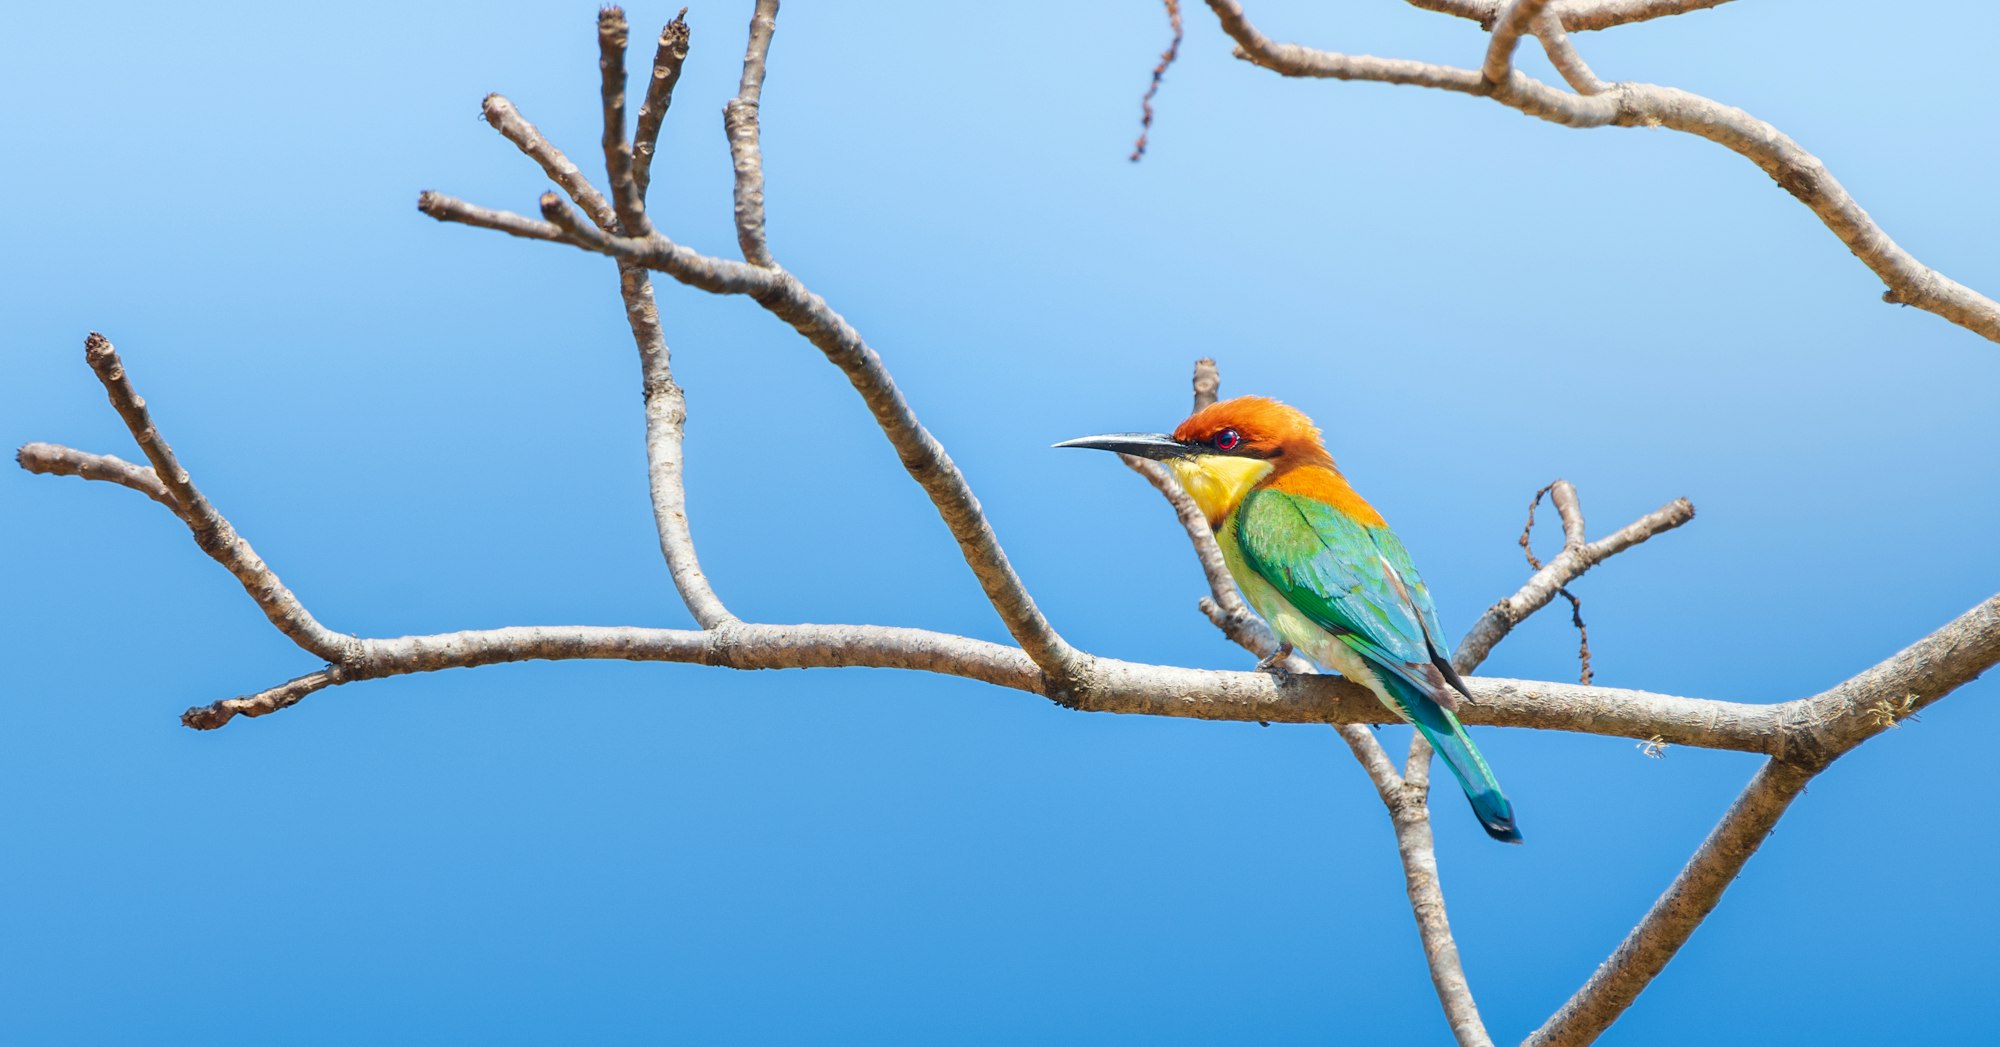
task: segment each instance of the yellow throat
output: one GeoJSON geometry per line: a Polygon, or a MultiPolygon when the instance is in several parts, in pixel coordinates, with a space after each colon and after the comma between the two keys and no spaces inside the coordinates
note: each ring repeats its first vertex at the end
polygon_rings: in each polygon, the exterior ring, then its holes
{"type": "Polygon", "coordinates": [[[1193,457],[1170,459],[1167,463],[1213,527],[1236,508],[1253,487],[1272,472],[1273,466],[1268,460],[1224,455],[1198,455],[1193,457]]]}

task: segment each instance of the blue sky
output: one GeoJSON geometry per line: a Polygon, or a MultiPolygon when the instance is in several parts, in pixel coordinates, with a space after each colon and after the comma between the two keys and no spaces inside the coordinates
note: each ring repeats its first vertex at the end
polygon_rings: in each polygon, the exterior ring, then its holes
{"type": "MultiPolygon", "coordinates": [[[[740,674],[688,666],[533,663],[360,684],[213,734],[180,729],[178,712],[312,669],[167,514],[126,490],[0,471],[1,700],[3,1034],[12,1042],[1443,1042],[1380,805],[1332,730],[1085,715],[967,681],[881,671],[740,674]]],[[[1234,61],[1209,16],[1195,10],[1143,165],[1126,163],[1145,77],[1167,35],[1156,3],[1045,12],[970,5],[791,5],[782,15],[764,101],[770,225],[776,254],[863,330],[966,472],[1042,606],[1074,642],[1109,656],[1220,667],[1248,664],[1193,611],[1201,580],[1158,496],[1110,459],[1047,450],[1058,438],[1177,422],[1193,358],[1218,357],[1226,391],[1280,394],[1316,416],[1350,477],[1396,523],[1456,631],[1525,576],[1514,540],[1529,493],[1559,475],[1578,483],[1596,534],[1684,494],[1700,518],[1580,582],[1602,684],[1759,702],[1811,694],[1887,656],[2000,588],[1993,414],[2000,346],[1877,297],[1881,286],[1812,216],[1736,155],[1671,131],[1565,131],[1469,98],[1375,85],[1287,82],[1234,61]]],[[[596,151],[595,48],[590,4],[105,5],[14,11],[0,69],[12,154],[0,435],[138,457],[81,360],[85,332],[107,332],[195,477],[327,624],[373,636],[529,623],[686,624],[649,528],[635,363],[608,261],[420,217],[419,189],[528,212],[545,179],[477,119],[480,96],[499,89],[582,162],[596,151]]],[[[1954,1042],[1985,1026],[1996,933],[1988,776],[1997,692],[1981,680],[1821,776],[1675,963],[1605,1043],[1954,1042]]],[[[750,618],[907,624],[1003,638],[948,537],[835,370],[754,304],[661,287],[676,369],[690,395],[688,497],[705,565],[731,607],[750,618]]],[[[1813,148],[1905,247],[1970,286],[2000,290],[1988,75],[2000,13],[1965,2],[1906,19],[1817,18],[1759,3],[1577,38],[1602,77],[1673,83],[1750,109],[1813,148]]],[[[1439,855],[1468,973],[1496,1037],[1518,1039],[1554,1009],[1631,926],[1754,770],[1751,756],[1675,749],[1655,762],[1621,739],[1482,730],[1530,844],[1493,846],[1454,798],[1438,803],[1439,855]]],[[[686,244],[733,253],[721,104],[734,91],[747,5],[694,9],[695,44],[655,169],[654,218],[686,244]]],[[[1477,29],[1386,1],[1254,6],[1268,33],[1351,50],[1474,64],[1477,29]]],[[[1540,679],[1573,674],[1574,635],[1553,611],[1516,631],[1484,671],[1540,679]]],[[[631,9],[640,40],[679,4],[631,9]]]]}

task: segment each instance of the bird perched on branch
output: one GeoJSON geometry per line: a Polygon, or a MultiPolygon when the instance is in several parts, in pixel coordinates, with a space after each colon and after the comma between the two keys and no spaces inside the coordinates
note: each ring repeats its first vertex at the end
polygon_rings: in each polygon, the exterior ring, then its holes
{"type": "Polygon", "coordinates": [[[1449,661],[1450,652],[1429,593],[1403,545],[1376,510],[1353,489],[1336,467],[1312,421],[1298,410],[1267,397],[1245,396],[1210,404],[1181,423],[1172,434],[1111,433],[1070,440],[1055,446],[1101,449],[1158,460],[1168,465],[1210,522],[1233,579],[1283,645],[1258,668],[1272,670],[1295,648],[1318,664],[1370,689],[1384,705],[1425,737],[1458,779],[1487,834],[1505,842],[1521,842],[1510,802],[1454,713],[1468,691],[1449,661]]]}

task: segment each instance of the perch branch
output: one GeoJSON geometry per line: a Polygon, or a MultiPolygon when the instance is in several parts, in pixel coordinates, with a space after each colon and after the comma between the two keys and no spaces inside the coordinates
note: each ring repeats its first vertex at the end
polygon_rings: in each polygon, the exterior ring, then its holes
{"type": "MultiPolygon", "coordinates": [[[[1665,127],[1705,138],[1750,160],[1811,211],[1887,286],[1884,301],[1912,306],[1937,315],[1993,341],[2000,342],[2000,303],[1927,267],[1889,237],[1815,156],[1771,125],[1742,110],[1679,89],[1629,82],[1610,84],[1602,93],[1581,95],[1565,92],[1512,69],[1496,83],[1485,72],[1417,61],[1350,55],[1272,41],[1251,24],[1237,0],[1208,0],[1226,33],[1237,43],[1237,56],[1285,76],[1370,81],[1421,86],[1487,97],[1529,115],[1570,127],[1665,127]]],[[[1634,3],[1575,9],[1575,19],[1565,12],[1561,24],[1571,29],[1604,27],[1596,22],[1614,16],[1649,17],[1712,5],[1634,3]]],[[[1488,70],[1500,40],[1497,33],[1488,53],[1488,70]]]]}

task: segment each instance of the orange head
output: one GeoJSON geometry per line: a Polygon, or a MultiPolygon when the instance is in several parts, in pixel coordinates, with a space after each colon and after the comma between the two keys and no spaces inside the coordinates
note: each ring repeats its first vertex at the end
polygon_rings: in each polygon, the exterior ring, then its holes
{"type": "Polygon", "coordinates": [[[1275,476],[1309,465],[1331,470],[1334,465],[1321,440],[1319,430],[1304,413],[1268,397],[1244,396],[1211,404],[1183,421],[1172,434],[1120,433],[1069,440],[1056,446],[1096,448],[1155,459],[1167,464],[1213,524],[1227,516],[1254,487],[1275,476]]]}
{"type": "Polygon", "coordinates": [[[1276,469],[1287,469],[1307,464],[1332,465],[1318,429],[1305,413],[1269,397],[1250,395],[1219,401],[1200,410],[1182,422],[1171,435],[1176,442],[1202,455],[1223,455],[1271,460],[1276,469]]]}

